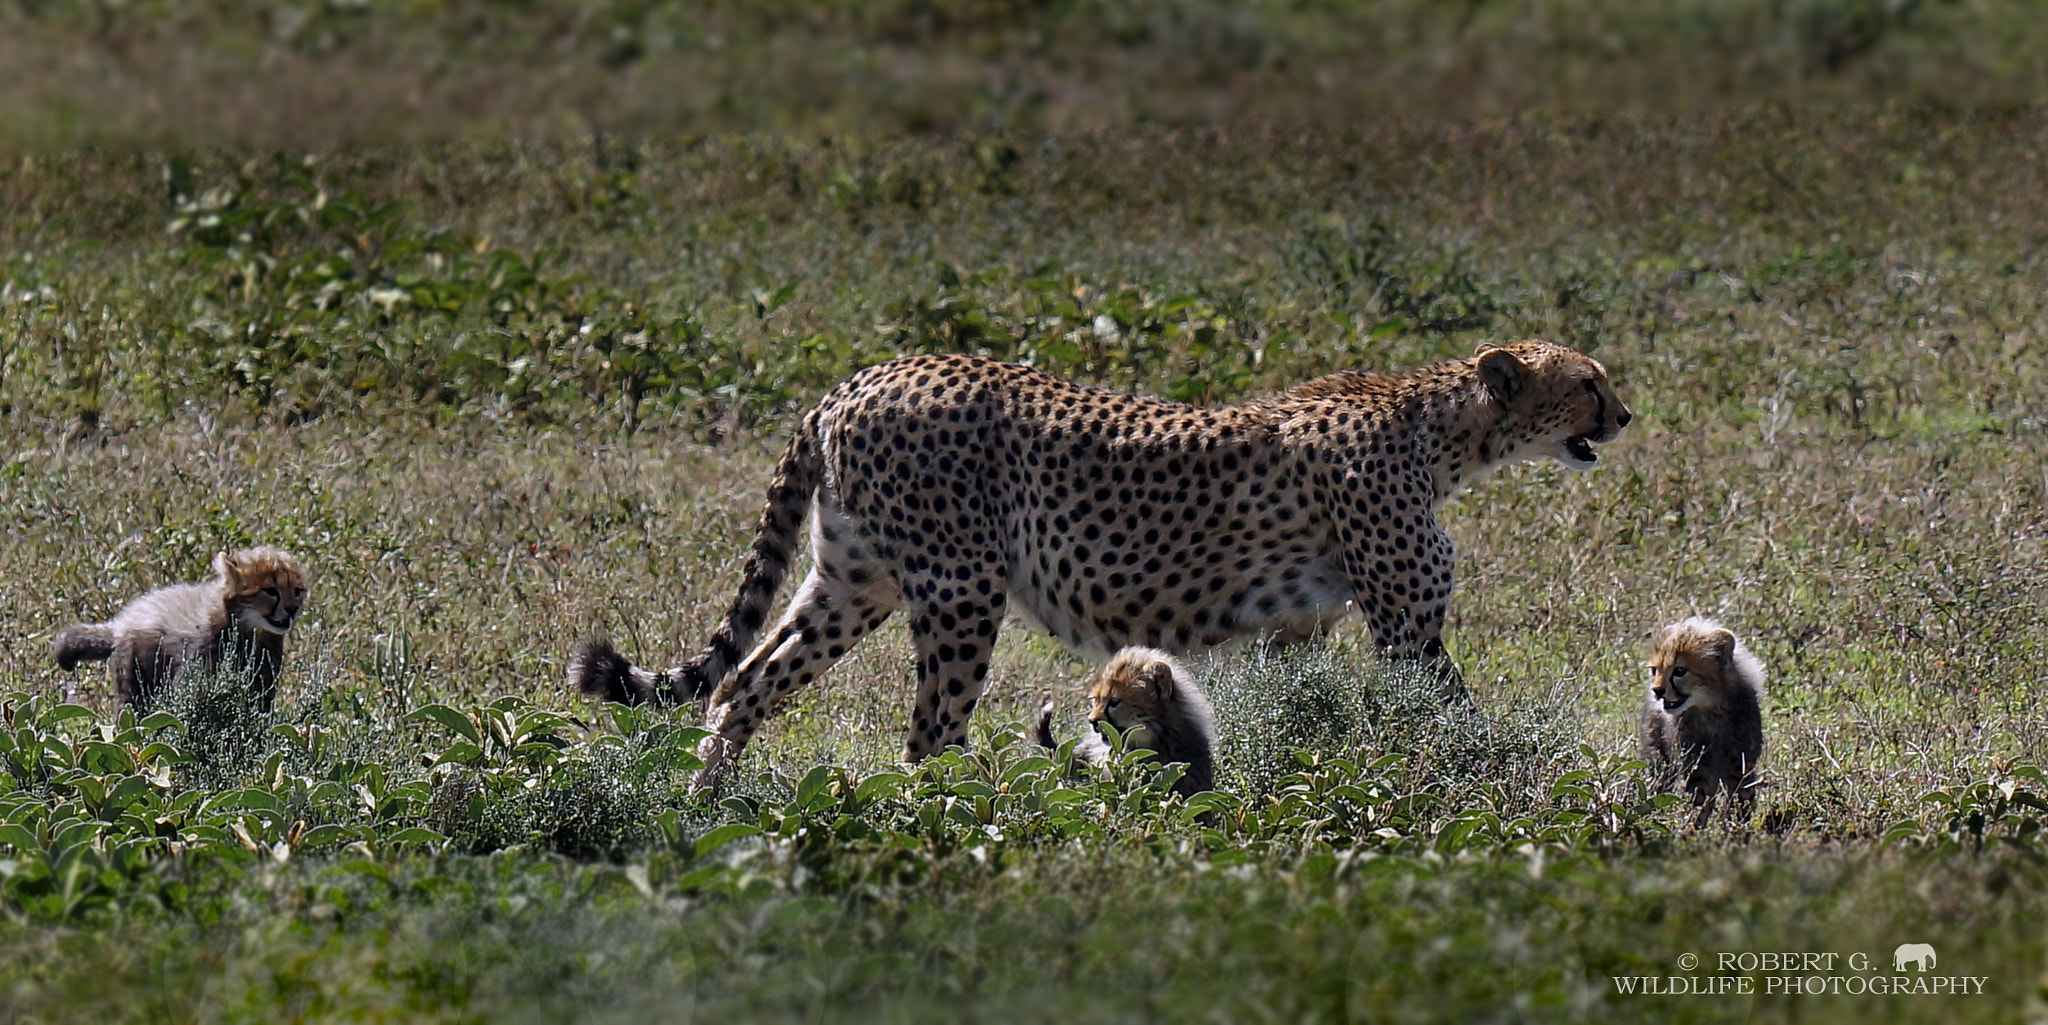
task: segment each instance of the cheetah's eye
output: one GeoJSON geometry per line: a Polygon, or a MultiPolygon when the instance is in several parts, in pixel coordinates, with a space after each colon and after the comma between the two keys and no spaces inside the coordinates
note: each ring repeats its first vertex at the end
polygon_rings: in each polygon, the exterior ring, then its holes
{"type": "Polygon", "coordinates": [[[274,587],[265,587],[261,592],[274,599],[279,597],[278,589],[274,587]]]}
{"type": "Polygon", "coordinates": [[[1120,707],[1122,703],[1121,699],[1111,699],[1105,707],[1109,710],[1114,710],[1120,707]]]}
{"type": "Polygon", "coordinates": [[[1679,679],[1688,675],[1688,671],[1684,666],[1673,667],[1671,675],[1673,679],[1679,679]]]}

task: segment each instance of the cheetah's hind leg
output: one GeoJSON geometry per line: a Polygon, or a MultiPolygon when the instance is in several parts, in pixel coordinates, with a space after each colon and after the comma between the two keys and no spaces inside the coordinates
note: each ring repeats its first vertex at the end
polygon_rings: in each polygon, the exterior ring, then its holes
{"type": "Polygon", "coordinates": [[[874,582],[888,579],[886,567],[876,563],[841,565],[827,552],[793,595],[781,619],[711,698],[705,726],[714,732],[699,745],[699,756],[706,766],[698,775],[693,787],[702,793],[712,791],[730,759],[735,759],[768,716],[786,704],[796,691],[815,681],[894,611],[900,601],[891,589],[874,582]]]}

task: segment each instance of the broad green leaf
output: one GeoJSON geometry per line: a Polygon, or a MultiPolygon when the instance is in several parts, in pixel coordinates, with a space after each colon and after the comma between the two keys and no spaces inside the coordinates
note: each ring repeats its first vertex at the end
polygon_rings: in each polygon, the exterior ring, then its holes
{"type": "Polygon", "coordinates": [[[994,796],[997,791],[986,783],[976,780],[966,780],[955,784],[951,789],[955,795],[964,798],[985,798],[994,796]]]}
{"type": "Polygon", "coordinates": [[[182,721],[175,715],[166,711],[159,711],[150,714],[138,723],[138,727],[145,732],[152,732],[166,729],[182,727],[182,721]]]}
{"type": "Polygon", "coordinates": [[[40,720],[41,727],[48,728],[64,721],[82,718],[94,718],[95,714],[91,709],[75,704],[59,704],[43,714],[40,720]]]}
{"type": "Polygon", "coordinates": [[[1043,772],[1054,767],[1053,760],[1042,755],[1032,755],[1021,759],[1000,777],[1005,784],[1013,784],[1021,778],[1027,775],[1043,772]]]}
{"type": "Polygon", "coordinates": [[[41,850],[42,846],[33,832],[21,825],[10,822],[0,824],[0,843],[8,844],[24,851],[32,851],[41,850]]]}
{"type": "Polygon", "coordinates": [[[637,707],[614,702],[607,702],[605,708],[614,721],[617,732],[623,736],[632,736],[641,732],[647,720],[647,714],[637,707]]]}
{"type": "Polygon", "coordinates": [[[745,823],[727,823],[704,833],[697,839],[694,849],[694,856],[699,859],[706,857],[721,847],[735,840],[760,834],[761,830],[756,826],[745,823]]]}
{"type": "Polygon", "coordinates": [[[437,832],[423,827],[408,827],[382,838],[386,845],[445,842],[448,838],[437,832]]]}
{"type": "Polygon", "coordinates": [[[719,863],[712,863],[698,867],[678,878],[673,885],[677,891],[690,892],[727,876],[731,869],[726,865],[719,863]]]}
{"type": "Polygon", "coordinates": [[[862,779],[855,789],[856,800],[865,805],[878,800],[902,798],[904,787],[909,783],[909,777],[901,773],[891,772],[881,772],[862,779]]]}
{"type": "Polygon", "coordinates": [[[325,824],[309,828],[301,837],[299,847],[319,847],[353,838],[357,835],[355,830],[341,825],[333,824],[325,824]]]}
{"type": "Polygon", "coordinates": [[[81,763],[93,771],[105,773],[129,773],[134,771],[137,765],[126,750],[118,745],[99,741],[85,741],[80,744],[77,752],[81,763]]]}
{"type": "Polygon", "coordinates": [[[797,786],[792,804],[797,809],[811,809],[813,798],[822,793],[832,780],[834,773],[830,766],[820,765],[813,768],[797,786]]]}
{"type": "Polygon", "coordinates": [[[165,742],[152,742],[141,749],[140,758],[144,763],[160,759],[169,764],[187,764],[195,759],[181,748],[165,742]]]}
{"type": "Polygon", "coordinates": [[[210,803],[208,811],[224,811],[238,809],[245,809],[278,812],[284,811],[284,805],[276,796],[265,790],[254,788],[243,788],[236,790],[224,791],[210,803]]]}
{"type": "Polygon", "coordinates": [[[153,803],[155,792],[150,778],[139,775],[130,775],[120,779],[109,790],[102,807],[102,817],[111,817],[121,814],[139,802],[153,803]]]}
{"type": "Polygon", "coordinates": [[[416,720],[430,720],[440,724],[458,736],[481,748],[485,740],[469,716],[443,704],[432,703],[414,710],[405,717],[416,720]]]}
{"type": "MultiPolygon", "coordinates": [[[[1921,824],[1914,820],[1902,820],[1895,823],[1884,832],[1883,838],[1887,843],[1900,842],[1919,838],[1925,835],[1925,831],[1921,824]]],[[[0,835],[0,839],[4,839],[4,835],[0,835]]]]}
{"type": "Polygon", "coordinates": [[[477,745],[465,740],[455,740],[432,761],[435,766],[450,763],[459,764],[469,764],[482,759],[482,752],[477,745]]]}

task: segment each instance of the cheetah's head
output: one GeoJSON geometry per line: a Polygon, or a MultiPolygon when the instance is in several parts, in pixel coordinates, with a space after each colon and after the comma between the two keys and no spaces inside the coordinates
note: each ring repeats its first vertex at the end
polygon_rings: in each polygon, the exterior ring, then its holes
{"type": "Polygon", "coordinates": [[[1650,696],[1669,715],[1710,711],[1728,703],[1732,694],[1742,690],[1760,692],[1763,682],[1762,664],[1727,629],[1708,619],[1695,616],[1662,628],[1653,639],[1649,664],[1650,696]]]}
{"type": "Polygon", "coordinates": [[[1493,430],[1488,447],[1495,462],[1553,457],[1573,469],[1589,469],[1598,462],[1592,445],[1613,441],[1633,417],[1612,387],[1602,364],[1574,350],[1541,341],[1523,341],[1504,346],[1482,344],[1473,361],[1478,374],[1503,416],[1493,430]]]}
{"type": "Polygon", "coordinates": [[[304,570],[292,555],[272,547],[259,547],[216,555],[214,569],[224,589],[227,612],[245,628],[256,633],[284,634],[291,628],[307,597],[310,582],[304,570]]]}
{"type": "Polygon", "coordinates": [[[1178,681],[1176,663],[1164,653],[1153,649],[1133,647],[1121,650],[1098,674],[1090,687],[1091,723],[1098,726],[1104,722],[1112,723],[1125,738],[1127,747],[1156,749],[1158,740],[1156,733],[1165,707],[1175,699],[1178,681]]]}

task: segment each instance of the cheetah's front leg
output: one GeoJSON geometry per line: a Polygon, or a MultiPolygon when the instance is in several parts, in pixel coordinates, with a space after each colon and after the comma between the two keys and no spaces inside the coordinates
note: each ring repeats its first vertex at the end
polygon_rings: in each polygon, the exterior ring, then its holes
{"type": "Polygon", "coordinates": [[[1365,535],[1346,554],[1346,567],[1352,581],[1357,602],[1372,631],[1375,646],[1385,660],[1415,665],[1426,677],[1434,679],[1446,701],[1467,702],[1471,699],[1461,672],[1447,654],[1441,636],[1453,584],[1454,550],[1450,538],[1430,518],[1418,514],[1412,522],[1418,528],[1406,534],[1365,535]]]}
{"type": "Polygon", "coordinates": [[[977,594],[950,607],[930,603],[911,621],[910,630],[917,657],[918,688],[905,750],[905,761],[917,762],[953,745],[968,746],[968,722],[986,688],[989,666],[1006,596],[998,589],[984,599],[977,594]]]}

